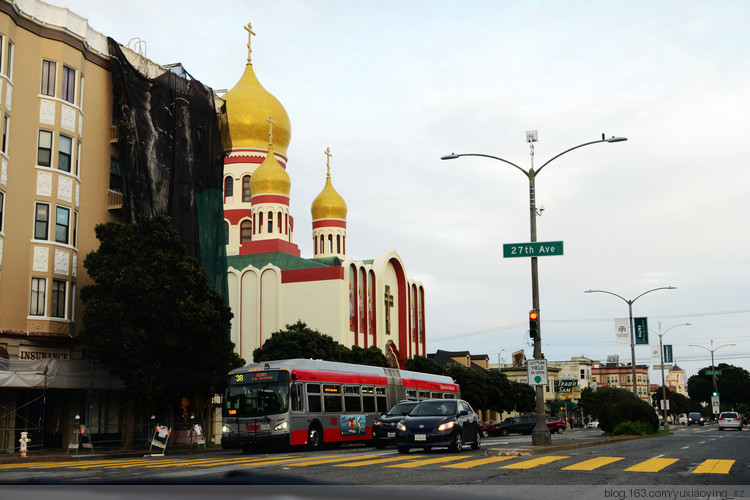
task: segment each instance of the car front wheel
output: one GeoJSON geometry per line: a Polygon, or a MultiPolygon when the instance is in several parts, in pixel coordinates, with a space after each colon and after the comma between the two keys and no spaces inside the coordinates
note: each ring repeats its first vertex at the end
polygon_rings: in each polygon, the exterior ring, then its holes
{"type": "Polygon", "coordinates": [[[504,437],[509,435],[509,430],[506,428],[504,428],[499,431],[500,435],[504,437]]]}
{"type": "Polygon", "coordinates": [[[479,432],[476,434],[476,438],[474,442],[472,443],[471,448],[473,450],[479,450],[481,446],[481,440],[483,436],[483,432],[479,432]]]}
{"type": "Polygon", "coordinates": [[[485,429],[481,431],[481,437],[485,438],[489,437],[489,432],[485,429]]]}
{"type": "Polygon", "coordinates": [[[558,427],[557,432],[558,434],[562,434],[564,432],[564,428],[562,427],[558,427]]]}
{"type": "Polygon", "coordinates": [[[463,444],[462,433],[459,431],[454,434],[454,437],[452,443],[450,447],[451,451],[455,452],[459,452],[462,450],[463,444]]]}

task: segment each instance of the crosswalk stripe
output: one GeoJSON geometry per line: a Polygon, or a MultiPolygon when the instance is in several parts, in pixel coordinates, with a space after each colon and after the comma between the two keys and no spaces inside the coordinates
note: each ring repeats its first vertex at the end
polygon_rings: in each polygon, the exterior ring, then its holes
{"type": "Polygon", "coordinates": [[[708,459],[699,465],[693,472],[694,473],[728,474],[731,468],[735,462],[735,460],[726,460],[708,459]]]}
{"type": "Polygon", "coordinates": [[[578,463],[563,468],[560,470],[569,470],[590,471],[595,469],[609,464],[624,459],[624,457],[598,457],[578,463]]]}
{"type": "Polygon", "coordinates": [[[355,460],[365,458],[375,458],[379,455],[360,455],[352,457],[333,458],[322,460],[316,460],[299,463],[289,464],[295,466],[305,466],[325,464],[338,462],[355,460]]]}
{"type": "Polygon", "coordinates": [[[420,460],[412,462],[401,464],[389,465],[385,467],[391,468],[413,468],[439,463],[451,461],[460,460],[464,457],[456,456],[448,456],[446,457],[442,457],[424,460],[420,460]]]}
{"type": "Polygon", "coordinates": [[[678,459],[657,458],[650,459],[625,469],[625,471],[638,472],[657,472],[678,461],[678,459]]]}
{"type": "Polygon", "coordinates": [[[511,459],[516,457],[508,456],[500,456],[496,457],[492,457],[475,460],[472,460],[455,464],[451,464],[442,466],[442,467],[447,468],[466,469],[477,466],[482,465],[503,461],[511,459]]]}
{"type": "Polygon", "coordinates": [[[551,463],[558,460],[570,458],[569,456],[544,456],[533,459],[528,460],[521,462],[499,467],[499,468],[504,469],[529,469],[537,466],[546,464],[551,463]]]}
{"type": "Polygon", "coordinates": [[[336,467],[356,467],[368,465],[375,465],[392,462],[401,461],[414,458],[422,458],[422,455],[413,455],[409,456],[405,455],[396,457],[375,459],[371,460],[362,461],[333,465],[336,467]]]}

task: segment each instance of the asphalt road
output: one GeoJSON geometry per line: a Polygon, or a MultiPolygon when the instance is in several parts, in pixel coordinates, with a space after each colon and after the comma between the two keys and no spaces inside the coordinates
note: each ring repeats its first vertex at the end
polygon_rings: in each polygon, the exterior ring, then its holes
{"type": "MultiPolygon", "coordinates": [[[[245,496],[251,492],[265,498],[317,498],[359,498],[407,497],[413,500],[457,497],[488,498],[676,498],[680,490],[684,498],[706,498],[712,490],[715,498],[750,498],[750,431],[719,432],[716,426],[688,427],[674,427],[672,435],[560,450],[528,456],[503,456],[507,450],[530,444],[528,435],[486,439],[481,450],[473,451],[467,445],[461,453],[452,453],[445,449],[419,450],[403,455],[390,448],[379,450],[370,447],[354,446],[316,452],[263,453],[249,454],[211,450],[182,455],[178,449],[168,450],[165,456],[134,456],[121,458],[79,457],[72,460],[0,463],[0,481],[4,498],[22,498],[33,490],[24,488],[46,484],[85,485],[120,485],[113,489],[96,490],[98,495],[140,485],[159,484],[159,494],[183,492],[187,497],[213,487],[211,496],[221,498],[235,488],[245,496]],[[11,491],[21,496],[10,496],[11,491]]],[[[596,429],[553,435],[553,443],[581,444],[601,434],[596,429]]]]}

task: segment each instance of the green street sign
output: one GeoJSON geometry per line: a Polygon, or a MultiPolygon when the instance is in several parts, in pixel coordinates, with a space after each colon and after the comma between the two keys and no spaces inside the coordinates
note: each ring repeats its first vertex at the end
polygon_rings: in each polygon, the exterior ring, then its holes
{"type": "Polygon", "coordinates": [[[503,258],[520,257],[535,257],[548,256],[563,255],[563,241],[556,241],[554,242],[535,242],[523,243],[503,244],[503,258]]]}
{"type": "Polygon", "coordinates": [[[707,375],[721,375],[723,371],[719,370],[706,370],[705,373],[707,375]]]}
{"type": "Polygon", "coordinates": [[[664,363],[673,363],[673,352],[672,345],[664,345],[663,348],[663,355],[664,363]]]}

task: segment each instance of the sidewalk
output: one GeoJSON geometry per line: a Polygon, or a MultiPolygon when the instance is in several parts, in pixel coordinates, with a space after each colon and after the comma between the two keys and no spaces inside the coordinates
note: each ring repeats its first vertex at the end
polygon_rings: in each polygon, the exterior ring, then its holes
{"type": "Polygon", "coordinates": [[[18,452],[11,454],[0,454],[0,464],[52,461],[64,461],[100,459],[134,458],[148,456],[171,456],[189,455],[209,452],[214,453],[222,451],[221,446],[207,443],[207,448],[186,447],[183,443],[167,447],[166,451],[155,447],[149,451],[149,447],[139,447],[130,449],[114,448],[98,448],[95,445],[93,450],[79,449],[77,454],[73,449],[68,453],[67,448],[33,450],[27,451],[27,457],[23,458],[18,452]]]}

